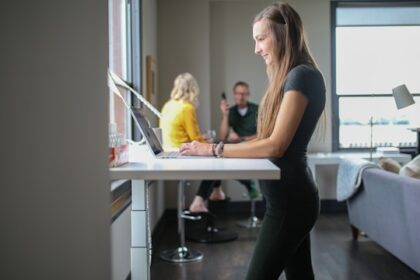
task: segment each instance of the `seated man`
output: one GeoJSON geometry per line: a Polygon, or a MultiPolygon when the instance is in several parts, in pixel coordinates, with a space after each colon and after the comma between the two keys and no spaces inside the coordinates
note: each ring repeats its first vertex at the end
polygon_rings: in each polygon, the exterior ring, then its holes
{"type": "MultiPolygon", "coordinates": [[[[220,139],[225,142],[234,142],[234,143],[251,140],[256,137],[256,123],[258,111],[258,105],[248,101],[250,95],[249,86],[246,82],[240,81],[233,86],[233,95],[235,103],[234,107],[230,107],[225,97],[222,97],[220,107],[222,114],[222,118],[219,131],[220,139]]],[[[225,200],[225,195],[220,185],[220,181],[203,181],[189,209],[192,212],[207,212],[204,202],[208,197],[211,200],[225,200]]],[[[255,181],[249,180],[240,180],[238,181],[246,187],[250,198],[255,198],[259,195],[255,185],[255,181]]]]}
{"type": "Polygon", "coordinates": [[[248,101],[250,93],[248,84],[241,81],[235,84],[233,93],[235,104],[231,109],[226,99],[222,98],[220,107],[222,112],[222,118],[219,131],[220,139],[227,142],[239,142],[253,140],[256,136],[256,123],[258,111],[258,105],[248,101]]]}

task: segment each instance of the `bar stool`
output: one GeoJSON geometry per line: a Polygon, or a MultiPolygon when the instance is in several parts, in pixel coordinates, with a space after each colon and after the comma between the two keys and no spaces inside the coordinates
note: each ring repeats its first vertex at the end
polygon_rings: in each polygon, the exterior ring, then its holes
{"type": "MultiPolygon", "coordinates": [[[[216,243],[227,242],[235,240],[238,238],[238,234],[231,230],[218,228],[215,223],[216,216],[210,212],[206,213],[202,213],[198,214],[205,220],[204,227],[193,228],[189,229],[186,236],[188,240],[196,242],[205,243],[216,243]]],[[[214,202],[209,203],[209,210],[211,210],[211,204],[220,203],[227,203],[225,202],[216,202],[212,201],[214,202]]]]}
{"type": "Polygon", "coordinates": [[[184,193],[186,182],[185,180],[180,180],[178,184],[178,205],[177,214],[178,226],[178,230],[180,237],[180,245],[178,248],[165,250],[160,253],[160,257],[164,260],[170,262],[180,263],[189,262],[201,261],[204,255],[199,251],[192,249],[187,249],[185,242],[185,226],[184,219],[195,220],[200,220],[202,216],[192,216],[187,214],[189,213],[183,211],[185,203],[185,197],[184,193]]]}
{"type": "MultiPolygon", "coordinates": [[[[256,198],[251,198],[250,196],[250,202],[251,208],[250,212],[251,216],[248,219],[241,221],[238,222],[237,225],[242,227],[249,228],[260,228],[261,226],[261,222],[256,215],[256,208],[255,206],[256,200],[259,196],[260,197],[262,196],[260,195],[256,198]]],[[[247,196],[247,194],[244,194],[244,196],[247,196]]]]}

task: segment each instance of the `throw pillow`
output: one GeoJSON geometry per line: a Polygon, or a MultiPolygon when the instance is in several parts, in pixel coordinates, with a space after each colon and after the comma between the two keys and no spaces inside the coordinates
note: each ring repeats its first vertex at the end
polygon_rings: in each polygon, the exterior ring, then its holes
{"type": "Polygon", "coordinates": [[[392,172],[397,174],[400,172],[401,166],[397,161],[390,158],[382,157],[381,157],[378,162],[378,165],[383,169],[387,171],[392,172]]]}
{"type": "Polygon", "coordinates": [[[402,167],[399,173],[401,175],[407,176],[415,178],[420,179],[420,155],[419,155],[402,167]]]}

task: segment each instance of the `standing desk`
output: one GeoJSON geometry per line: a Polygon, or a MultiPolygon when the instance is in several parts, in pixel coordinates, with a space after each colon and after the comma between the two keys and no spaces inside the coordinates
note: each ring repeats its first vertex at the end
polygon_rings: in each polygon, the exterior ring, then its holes
{"type": "Polygon", "coordinates": [[[183,213],[182,213],[184,198],[183,190],[185,186],[185,180],[206,180],[253,179],[280,179],[280,169],[267,159],[239,159],[217,158],[173,159],[156,159],[147,150],[144,146],[131,146],[129,163],[120,167],[110,168],[110,180],[117,180],[124,179],[132,181],[132,201],[131,224],[132,229],[131,248],[131,279],[136,280],[150,280],[151,252],[151,238],[148,220],[148,189],[150,181],[159,180],[179,180],[178,193],[178,229],[180,236],[180,246],[172,251],[177,254],[172,261],[176,262],[189,262],[188,256],[197,254],[195,260],[200,260],[201,253],[187,248],[185,244],[184,226],[183,213]]]}

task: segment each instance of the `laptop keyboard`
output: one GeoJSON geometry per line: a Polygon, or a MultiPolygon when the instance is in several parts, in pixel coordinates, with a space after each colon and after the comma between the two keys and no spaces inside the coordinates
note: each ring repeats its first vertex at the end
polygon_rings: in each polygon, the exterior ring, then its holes
{"type": "Polygon", "coordinates": [[[168,152],[163,152],[159,154],[159,157],[162,158],[177,158],[182,156],[180,155],[179,151],[170,151],[168,152]]]}

